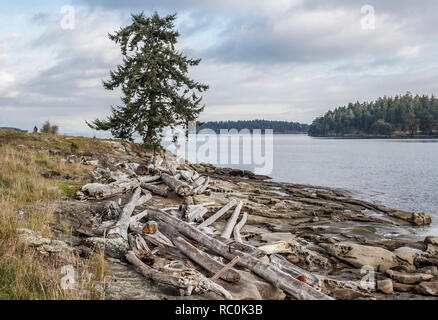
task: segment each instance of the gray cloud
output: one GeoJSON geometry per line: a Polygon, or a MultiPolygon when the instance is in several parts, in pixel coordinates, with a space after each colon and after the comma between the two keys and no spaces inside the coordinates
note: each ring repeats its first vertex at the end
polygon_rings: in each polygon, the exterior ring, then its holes
{"type": "Polygon", "coordinates": [[[60,124],[64,132],[82,132],[87,130],[84,121],[107,115],[110,106],[120,103],[118,92],[109,92],[102,89],[101,82],[120,60],[119,49],[106,37],[108,33],[129,22],[129,13],[144,10],[147,14],[156,10],[162,14],[178,12],[177,24],[181,34],[180,47],[186,54],[204,59],[201,65],[192,70],[192,76],[211,85],[205,96],[206,109],[201,120],[247,119],[262,118],[309,122],[329,109],[356,100],[371,100],[383,95],[393,95],[408,91],[421,94],[437,94],[438,83],[437,34],[434,17],[438,4],[427,1],[390,0],[386,1],[319,0],[307,1],[296,0],[271,2],[259,0],[221,1],[141,0],[114,1],[74,0],[76,11],[76,30],[61,30],[59,23],[59,12],[33,12],[29,17],[29,27],[36,25],[45,29],[36,36],[12,41],[8,37],[0,38],[0,124],[31,128],[35,123],[49,119],[60,124]],[[365,4],[372,4],[376,10],[376,30],[362,30],[360,26],[360,8],[365,4]]]}

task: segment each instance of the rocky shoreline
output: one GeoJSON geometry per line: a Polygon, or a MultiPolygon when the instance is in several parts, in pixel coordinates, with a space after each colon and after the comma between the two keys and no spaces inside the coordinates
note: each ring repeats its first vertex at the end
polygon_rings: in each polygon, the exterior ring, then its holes
{"type": "MultiPolygon", "coordinates": [[[[323,293],[335,299],[436,299],[438,295],[438,237],[427,237],[422,241],[415,241],[409,236],[414,228],[431,224],[431,216],[427,213],[418,213],[393,209],[352,198],[345,192],[325,188],[264,181],[269,177],[255,175],[247,171],[219,168],[206,164],[178,164],[172,154],[162,154],[164,161],[161,166],[178,170],[190,170],[209,177],[208,187],[204,193],[187,196],[182,196],[170,191],[166,196],[153,193],[151,199],[136,208],[135,213],[149,208],[179,211],[182,205],[205,206],[206,211],[202,219],[207,219],[233,199],[243,202],[242,212],[248,213],[246,223],[240,231],[243,243],[266,252],[261,261],[274,264],[274,258],[284,259],[289,263],[308,272],[318,280],[316,288],[323,293]]],[[[55,239],[44,239],[26,230],[22,231],[24,240],[49,255],[63,256],[65,252],[75,252],[84,259],[99,246],[91,239],[101,236],[97,230],[105,219],[110,201],[116,201],[122,207],[130,201],[131,193],[125,192],[111,198],[82,200],[66,199],[56,202],[56,221],[54,228],[55,239]],[[66,224],[72,232],[65,234],[66,224]]],[[[110,272],[102,289],[107,299],[221,299],[217,294],[209,293],[181,297],[177,290],[146,278],[135,270],[120,253],[118,247],[113,248],[106,246],[107,261],[110,272]]],[[[96,168],[114,170],[120,163],[131,164],[135,175],[150,175],[152,154],[137,150],[134,145],[112,142],[113,154],[63,155],[67,161],[80,161],[96,168]]],[[[233,299],[293,299],[291,295],[243,267],[233,266],[244,281],[232,283],[220,279],[216,282],[232,294],[233,299]]],[[[185,268],[189,266],[196,269],[207,277],[212,274],[181,254],[178,258],[162,256],[156,258],[155,263],[161,267],[171,264],[173,268],[185,268]]],[[[232,213],[231,209],[209,227],[215,235],[221,235],[232,213]]],[[[101,177],[92,174],[87,180],[95,184],[101,177]]],[[[52,173],[50,177],[56,179],[57,175],[52,173]]]]}

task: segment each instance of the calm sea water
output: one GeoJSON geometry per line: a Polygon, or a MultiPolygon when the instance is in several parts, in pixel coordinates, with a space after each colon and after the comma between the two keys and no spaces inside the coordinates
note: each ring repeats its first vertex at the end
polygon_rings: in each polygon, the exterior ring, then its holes
{"type": "MultiPolygon", "coordinates": [[[[271,175],[274,181],[322,186],[346,189],[352,192],[355,197],[379,203],[399,209],[430,212],[433,216],[433,227],[423,231],[438,235],[438,140],[426,139],[422,140],[396,139],[336,139],[312,138],[305,135],[275,135],[273,146],[273,169],[271,175]]],[[[220,166],[244,169],[254,169],[250,166],[239,164],[219,164],[220,166]]]]}

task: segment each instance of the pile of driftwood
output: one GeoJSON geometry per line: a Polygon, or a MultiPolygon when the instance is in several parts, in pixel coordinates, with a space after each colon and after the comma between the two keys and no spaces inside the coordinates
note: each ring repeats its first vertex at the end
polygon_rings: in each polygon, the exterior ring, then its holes
{"type": "Polygon", "coordinates": [[[130,193],[130,200],[120,209],[120,202],[111,201],[106,204],[104,212],[105,218],[95,230],[109,241],[113,239],[125,242],[128,249],[125,258],[144,276],[158,282],[178,288],[182,295],[200,294],[211,291],[227,299],[233,299],[231,293],[218,283],[218,278],[228,282],[239,282],[241,278],[237,266],[248,269],[297,299],[333,299],[318,290],[318,279],[310,273],[294,265],[277,253],[282,251],[282,243],[270,245],[265,250],[243,243],[240,232],[247,219],[247,213],[240,214],[244,203],[234,199],[204,221],[204,216],[208,211],[206,207],[212,203],[195,205],[189,200],[191,195],[209,193],[210,178],[199,175],[196,171],[188,169],[182,170],[163,168],[160,162],[150,167],[148,175],[138,175],[138,165],[130,163],[119,163],[114,170],[99,168],[93,172],[94,179],[99,182],[84,185],[77,195],[80,200],[95,199],[106,199],[123,194],[130,193]],[[154,194],[164,197],[168,196],[169,192],[174,192],[186,200],[182,206],[161,209],[151,207],[133,216],[135,208],[147,204],[152,198],[154,194]],[[194,262],[191,268],[172,268],[172,264],[162,267],[153,262],[160,256],[178,258],[185,257],[194,262]],[[221,234],[216,236],[209,226],[234,207],[233,212],[221,234]],[[209,279],[196,269],[195,264],[210,272],[213,276],[209,279]]]}

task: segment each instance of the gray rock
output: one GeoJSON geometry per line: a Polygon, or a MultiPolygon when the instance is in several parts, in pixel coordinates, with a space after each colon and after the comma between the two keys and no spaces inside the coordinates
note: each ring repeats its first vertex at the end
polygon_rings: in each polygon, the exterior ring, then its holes
{"type": "Polygon", "coordinates": [[[394,290],[393,285],[393,283],[391,279],[385,279],[383,280],[378,280],[377,283],[377,289],[382,292],[386,294],[393,294],[394,290]]]}
{"type": "MultiPolygon", "coordinates": [[[[427,249],[423,253],[423,254],[417,257],[416,257],[414,262],[415,264],[418,268],[430,266],[438,266],[438,246],[436,246],[431,243],[430,243],[428,244],[427,245],[427,249]]],[[[432,240],[427,240],[430,241],[432,240]]]]}
{"type": "Polygon", "coordinates": [[[417,253],[405,250],[402,250],[398,249],[394,251],[394,254],[400,259],[412,265],[414,264],[415,259],[418,255],[417,253]]]}
{"type": "Polygon", "coordinates": [[[58,262],[63,261],[68,261],[72,258],[72,254],[76,250],[70,246],[66,243],[64,241],[47,238],[42,237],[41,233],[36,231],[20,228],[18,230],[20,239],[27,245],[35,248],[36,251],[42,255],[55,258],[58,262]]]}
{"type": "Polygon", "coordinates": [[[360,245],[355,243],[346,241],[347,242],[341,242],[334,244],[321,244],[327,251],[329,253],[339,259],[351,264],[352,265],[359,268],[363,266],[371,266],[377,271],[385,271],[398,264],[396,256],[391,252],[385,249],[378,247],[360,245]]]}
{"type": "Polygon", "coordinates": [[[412,285],[404,284],[396,282],[394,282],[393,285],[394,290],[400,292],[411,292],[414,288],[416,286],[412,285]]]}
{"type": "Polygon", "coordinates": [[[429,274],[415,273],[404,273],[392,270],[389,270],[385,273],[392,278],[391,279],[395,280],[398,282],[406,284],[413,284],[418,283],[424,281],[433,280],[434,276],[429,274]]]}
{"type": "Polygon", "coordinates": [[[429,236],[425,238],[424,242],[427,246],[429,244],[433,245],[438,246],[438,237],[430,236],[429,236]]]}
{"type": "Polygon", "coordinates": [[[415,288],[415,292],[425,295],[438,296],[438,281],[433,281],[435,282],[423,282],[416,286],[415,288]]]}
{"type": "Polygon", "coordinates": [[[261,234],[261,240],[269,243],[272,242],[280,241],[284,241],[290,244],[292,243],[296,243],[296,236],[293,235],[289,232],[275,232],[271,233],[265,233],[261,234]]]}

